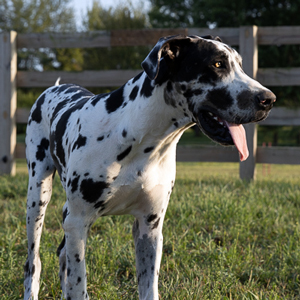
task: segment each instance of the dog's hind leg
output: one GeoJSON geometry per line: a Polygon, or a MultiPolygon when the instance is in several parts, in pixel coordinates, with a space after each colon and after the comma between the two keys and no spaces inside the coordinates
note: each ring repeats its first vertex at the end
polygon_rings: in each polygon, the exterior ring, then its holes
{"type": "Polygon", "coordinates": [[[65,239],[65,235],[62,241],[57,250],[57,255],[59,258],[59,263],[60,267],[59,274],[60,281],[62,292],[61,300],[62,299],[64,299],[64,297],[66,294],[66,287],[67,273],[66,264],[67,266],[66,257],[66,252],[65,239]]]}
{"type": "Polygon", "coordinates": [[[66,208],[68,201],[64,208],[69,210],[64,221],[63,226],[65,233],[65,239],[62,243],[59,257],[60,261],[60,276],[63,293],[66,299],[84,299],[88,300],[89,298],[87,291],[87,278],[85,260],[86,243],[88,231],[88,223],[84,223],[87,221],[82,214],[78,214],[70,209],[70,207],[66,208]]]}
{"type": "Polygon", "coordinates": [[[27,144],[27,159],[29,174],[29,178],[27,204],[27,217],[26,221],[27,225],[28,249],[28,256],[25,264],[24,271],[25,278],[24,283],[25,292],[24,293],[24,300],[32,299],[37,300],[38,298],[40,274],[41,270],[41,263],[39,255],[39,249],[42,230],[46,209],[51,197],[52,191],[52,182],[55,169],[49,150],[49,142],[44,138],[40,140],[36,144],[37,138],[30,140],[27,144]]]}
{"type": "MultiPolygon", "coordinates": [[[[61,300],[62,298],[63,300],[67,293],[66,287],[67,279],[67,269],[66,250],[66,237],[64,236],[62,241],[57,250],[57,255],[59,258],[59,263],[60,267],[59,274],[60,282],[62,291],[62,295],[61,300]]],[[[68,208],[68,202],[66,202],[63,209],[63,222],[64,224],[65,220],[69,213],[68,208]]]]}

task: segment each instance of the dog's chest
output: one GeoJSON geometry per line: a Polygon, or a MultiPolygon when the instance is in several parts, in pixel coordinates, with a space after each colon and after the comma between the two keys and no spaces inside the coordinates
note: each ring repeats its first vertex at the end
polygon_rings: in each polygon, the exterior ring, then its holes
{"type": "MultiPolygon", "coordinates": [[[[175,167],[167,163],[161,165],[156,160],[147,165],[138,160],[134,160],[122,165],[116,162],[112,162],[109,166],[96,168],[97,162],[94,163],[94,167],[87,171],[85,165],[78,164],[75,172],[75,167],[69,167],[68,179],[66,185],[67,198],[72,201],[78,201],[78,209],[84,206],[89,215],[113,215],[130,214],[135,215],[137,211],[146,211],[147,208],[159,205],[167,199],[171,192],[174,183],[175,171],[175,167]]],[[[103,163],[99,160],[100,165],[103,163]]]]}

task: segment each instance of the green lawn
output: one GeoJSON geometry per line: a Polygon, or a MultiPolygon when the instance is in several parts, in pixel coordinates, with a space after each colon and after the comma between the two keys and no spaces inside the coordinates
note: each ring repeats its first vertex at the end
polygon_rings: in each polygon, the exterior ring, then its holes
{"type": "MultiPolygon", "coordinates": [[[[159,284],[161,299],[223,299],[300,299],[300,293],[300,166],[263,166],[257,165],[257,181],[250,183],[244,183],[238,179],[238,164],[198,163],[179,163],[177,169],[177,179],[164,224],[164,249],[159,284]]],[[[88,289],[91,299],[138,299],[135,275],[134,252],[131,230],[133,220],[130,216],[100,218],[92,228],[88,242],[87,254],[88,278],[88,289]]],[[[0,299],[21,299],[23,291],[23,266],[26,255],[26,233],[25,222],[27,178],[24,160],[18,163],[18,175],[14,177],[4,176],[0,178],[0,299]]],[[[52,200],[49,205],[42,238],[41,255],[43,266],[41,282],[40,299],[60,299],[58,272],[58,260],[55,253],[63,234],[60,228],[62,207],[65,197],[56,176],[52,200]]]]}

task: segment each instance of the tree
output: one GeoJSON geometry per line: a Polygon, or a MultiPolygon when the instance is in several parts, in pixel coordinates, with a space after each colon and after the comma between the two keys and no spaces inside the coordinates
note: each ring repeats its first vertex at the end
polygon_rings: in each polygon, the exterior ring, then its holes
{"type": "Polygon", "coordinates": [[[150,0],[151,4],[151,8],[148,14],[151,25],[155,28],[165,28],[192,27],[194,24],[192,17],[192,13],[194,2],[194,0],[150,0]]]}
{"type": "MultiPolygon", "coordinates": [[[[130,29],[139,29],[147,27],[147,16],[140,7],[136,8],[130,3],[126,4],[122,4],[115,8],[104,9],[99,2],[94,1],[91,9],[87,10],[87,13],[84,19],[83,26],[86,31],[103,30],[130,29]]],[[[106,70],[111,69],[140,69],[140,63],[146,56],[149,50],[148,47],[122,47],[102,48],[99,52],[99,49],[86,49],[84,55],[84,68],[89,70],[96,69],[106,70]]]]}
{"type": "Polygon", "coordinates": [[[87,13],[84,19],[83,24],[84,29],[88,31],[95,30],[102,30],[125,29],[137,29],[144,28],[147,23],[147,16],[143,12],[143,6],[134,7],[131,2],[119,4],[116,8],[111,7],[107,9],[103,8],[98,1],[94,0],[93,3],[92,8],[87,10],[87,13]]]}
{"type": "MultiPolygon", "coordinates": [[[[76,27],[74,11],[70,4],[70,0],[0,0],[0,30],[4,31],[13,30],[19,33],[61,32],[76,31],[76,27]]],[[[38,50],[28,49],[18,49],[18,70],[51,70],[55,69],[74,70],[82,70],[82,56],[79,50],[67,49],[42,49],[38,50]]]]}
{"type": "Polygon", "coordinates": [[[212,26],[223,27],[238,27],[242,25],[272,26],[291,25],[299,25],[300,0],[254,0],[250,1],[244,0],[233,0],[229,1],[219,0],[150,0],[152,6],[149,13],[150,23],[155,27],[208,27],[212,26]]]}
{"type": "Polygon", "coordinates": [[[33,32],[47,32],[51,31],[53,32],[72,31],[76,30],[76,27],[73,8],[69,6],[70,0],[0,0],[0,31],[16,30],[18,33],[33,32]]]}
{"type": "Polygon", "coordinates": [[[238,27],[242,25],[272,26],[291,25],[300,25],[299,18],[298,19],[300,0],[251,0],[253,1],[239,0],[226,1],[214,0],[206,1],[200,0],[202,1],[194,1],[192,18],[195,26],[207,26],[214,24],[219,27],[238,27]]]}
{"type": "MultiPolygon", "coordinates": [[[[70,0],[0,0],[0,31],[16,30],[18,34],[23,33],[52,32],[63,32],[76,31],[76,27],[74,11],[70,4],[70,0]]],[[[51,70],[55,69],[72,70],[82,70],[82,55],[79,49],[49,49],[18,49],[18,70],[51,70]]],[[[41,89],[22,89],[18,88],[18,107],[30,107],[41,92],[41,89]]],[[[18,132],[25,130],[24,126],[18,125],[18,132]]]]}

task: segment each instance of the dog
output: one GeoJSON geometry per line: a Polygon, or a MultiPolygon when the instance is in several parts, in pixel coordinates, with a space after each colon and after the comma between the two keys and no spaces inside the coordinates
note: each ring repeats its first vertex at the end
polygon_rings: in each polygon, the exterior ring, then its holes
{"type": "Polygon", "coordinates": [[[95,95],[76,84],[64,84],[48,88],[37,100],[33,106],[29,117],[26,136],[26,152],[29,175],[27,210],[28,256],[25,266],[25,299],[38,299],[41,264],[39,256],[39,247],[45,212],[51,196],[53,176],[57,170],[67,197],[63,210],[63,220],[64,238],[57,251],[59,257],[61,286],[64,297],[69,300],[88,299],[85,254],[88,230],[99,216],[131,214],[135,217],[132,231],[135,245],[137,278],[140,300],[158,299],[158,282],[163,243],[162,226],[175,179],[176,163],[176,145],[184,131],[195,124],[211,139],[222,145],[236,145],[242,161],[247,158],[248,152],[243,124],[260,121],[266,118],[276,99],[273,93],[243,72],[241,57],[236,51],[225,44],[219,38],[191,36],[171,36],[161,38],[142,63],[143,71],[118,89],[110,93],[95,95]]]}

